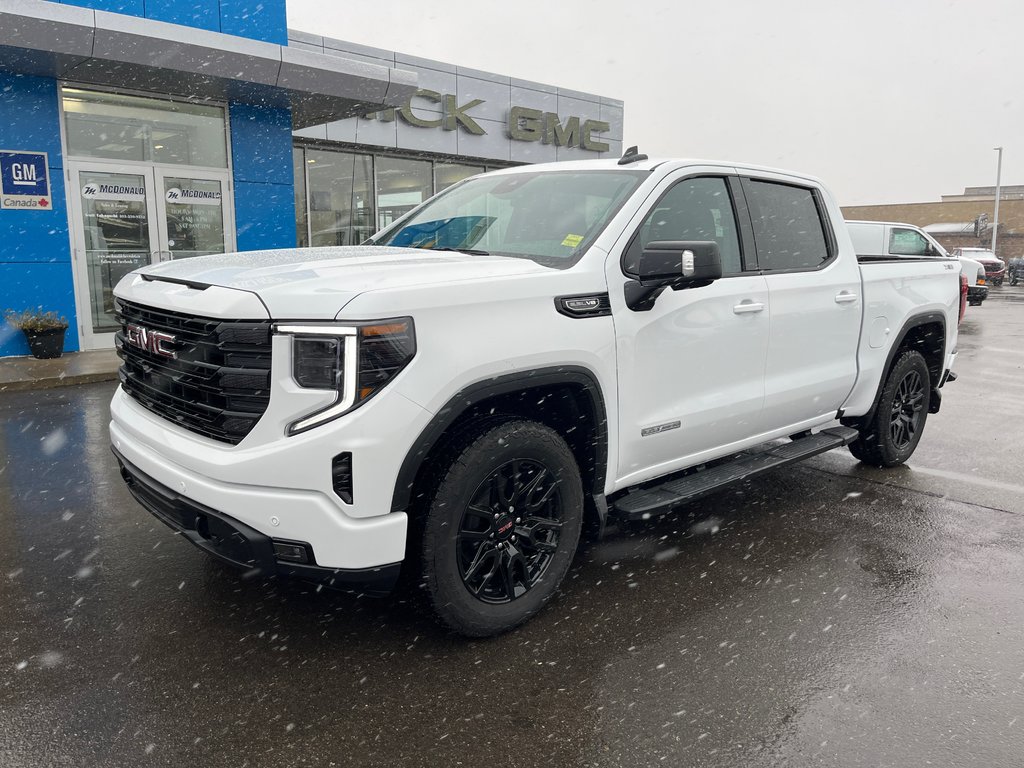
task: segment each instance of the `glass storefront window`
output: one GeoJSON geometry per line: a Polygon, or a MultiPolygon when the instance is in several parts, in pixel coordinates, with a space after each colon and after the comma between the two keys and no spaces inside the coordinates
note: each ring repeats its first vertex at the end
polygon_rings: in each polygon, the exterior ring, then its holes
{"type": "Polygon", "coordinates": [[[306,162],[304,149],[300,147],[293,147],[294,196],[297,228],[297,247],[305,247],[309,246],[309,223],[306,196],[306,187],[305,170],[306,162]]]}
{"type": "Polygon", "coordinates": [[[377,230],[382,229],[428,198],[433,194],[432,163],[428,160],[420,160],[382,156],[376,158],[377,202],[377,230]]]}
{"type": "Polygon", "coordinates": [[[370,155],[342,152],[307,149],[305,153],[306,173],[308,179],[309,243],[313,246],[348,245],[358,244],[374,233],[372,174],[372,159],[370,155]]]}
{"type": "Polygon", "coordinates": [[[66,126],[68,154],[73,157],[188,165],[221,168],[227,168],[227,140],[225,111],[222,107],[64,87],[61,94],[66,126]]]}
{"type": "Polygon", "coordinates": [[[349,151],[300,146],[293,147],[293,167],[297,224],[297,243],[299,247],[359,244],[433,195],[467,178],[495,168],[473,164],[357,153],[349,151]]]}
{"type": "Polygon", "coordinates": [[[466,178],[478,174],[485,172],[484,166],[478,166],[454,163],[443,163],[439,162],[435,164],[435,193],[439,192],[466,178]]]}

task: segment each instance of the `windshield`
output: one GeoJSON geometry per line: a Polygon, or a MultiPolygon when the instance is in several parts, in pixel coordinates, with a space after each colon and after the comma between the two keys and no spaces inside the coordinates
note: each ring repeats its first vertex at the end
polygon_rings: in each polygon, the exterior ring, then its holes
{"type": "Polygon", "coordinates": [[[428,202],[409,218],[375,238],[373,244],[441,250],[453,250],[527,258],[552,266],[569,266],[577,260],[649,172],[633,170],[589,170],[585,171],[554,171],[491,175],[471,179],[428,202]]]}

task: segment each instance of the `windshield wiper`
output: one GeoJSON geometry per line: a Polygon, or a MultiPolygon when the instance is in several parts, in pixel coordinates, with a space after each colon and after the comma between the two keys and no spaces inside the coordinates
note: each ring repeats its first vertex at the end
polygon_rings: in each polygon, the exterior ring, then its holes
{"type": "Polygon", "coordinates": [[[491,255],[491,253],[487,251],[475,249],[465,248],[441,247],[432,247],[425,250],[456,252],[471,255],[480,255],[484,256],[491,255]]]}

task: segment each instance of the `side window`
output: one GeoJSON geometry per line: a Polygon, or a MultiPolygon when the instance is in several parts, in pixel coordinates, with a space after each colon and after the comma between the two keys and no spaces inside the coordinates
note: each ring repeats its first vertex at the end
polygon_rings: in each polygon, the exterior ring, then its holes
{"type": "Polygon", "coordinates": [[[816,269],[832,257],[820,210],[812,190],[787,184],[749,179],[744,179],[744,188],[752,222],[759,266],[765,270],[816,269]]]}
{"type": "Polygon", "coordinates": [[[924,236],[913,230],[893,227],[891,231],[889,246],[889,253],[893,255],[916,256],[927,256],[931,255],[928,242],[924,236]]]}
{"type": "Polygon", "coordinates": [[[724,276],[742,272],[739,237],[731,199],[725,179],[718,177],[696,177],[678,182],[661,198],[645,219],[627,249],[626,262],[635,263],[643,249],[649,242],[664,241],[715,241],[719,245],[724,276]]]}

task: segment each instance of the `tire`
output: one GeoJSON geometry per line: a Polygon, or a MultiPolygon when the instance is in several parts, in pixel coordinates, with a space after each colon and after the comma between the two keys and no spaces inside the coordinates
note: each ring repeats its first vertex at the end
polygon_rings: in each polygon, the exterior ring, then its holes
{"type": "Polygon", "coordinates": [[[867,422],[859,426],[860,437],[848,446],[851,454],[863,463],[881,467],[893,467],[903,463],[913,454],[921,438],[927,417],[930,400],[931,387],[929,370],[923,356],[915,350],[906,350],[898,356],[888,374],[872,415],[867,422]]]}
{"type": "Polygon", "coordinates": [[[556,431],[535,422],[513,421],[482,427],[475,437],[470,437],[442,479],[427,512],[421,549],[424,584],[434,611],[443,623],[459,634],[475,637],[493,636],[510,630],[531,618],[554,596],[574,557],[583,524],[583,492],[579,469],[570,448],[556,431]]]}

